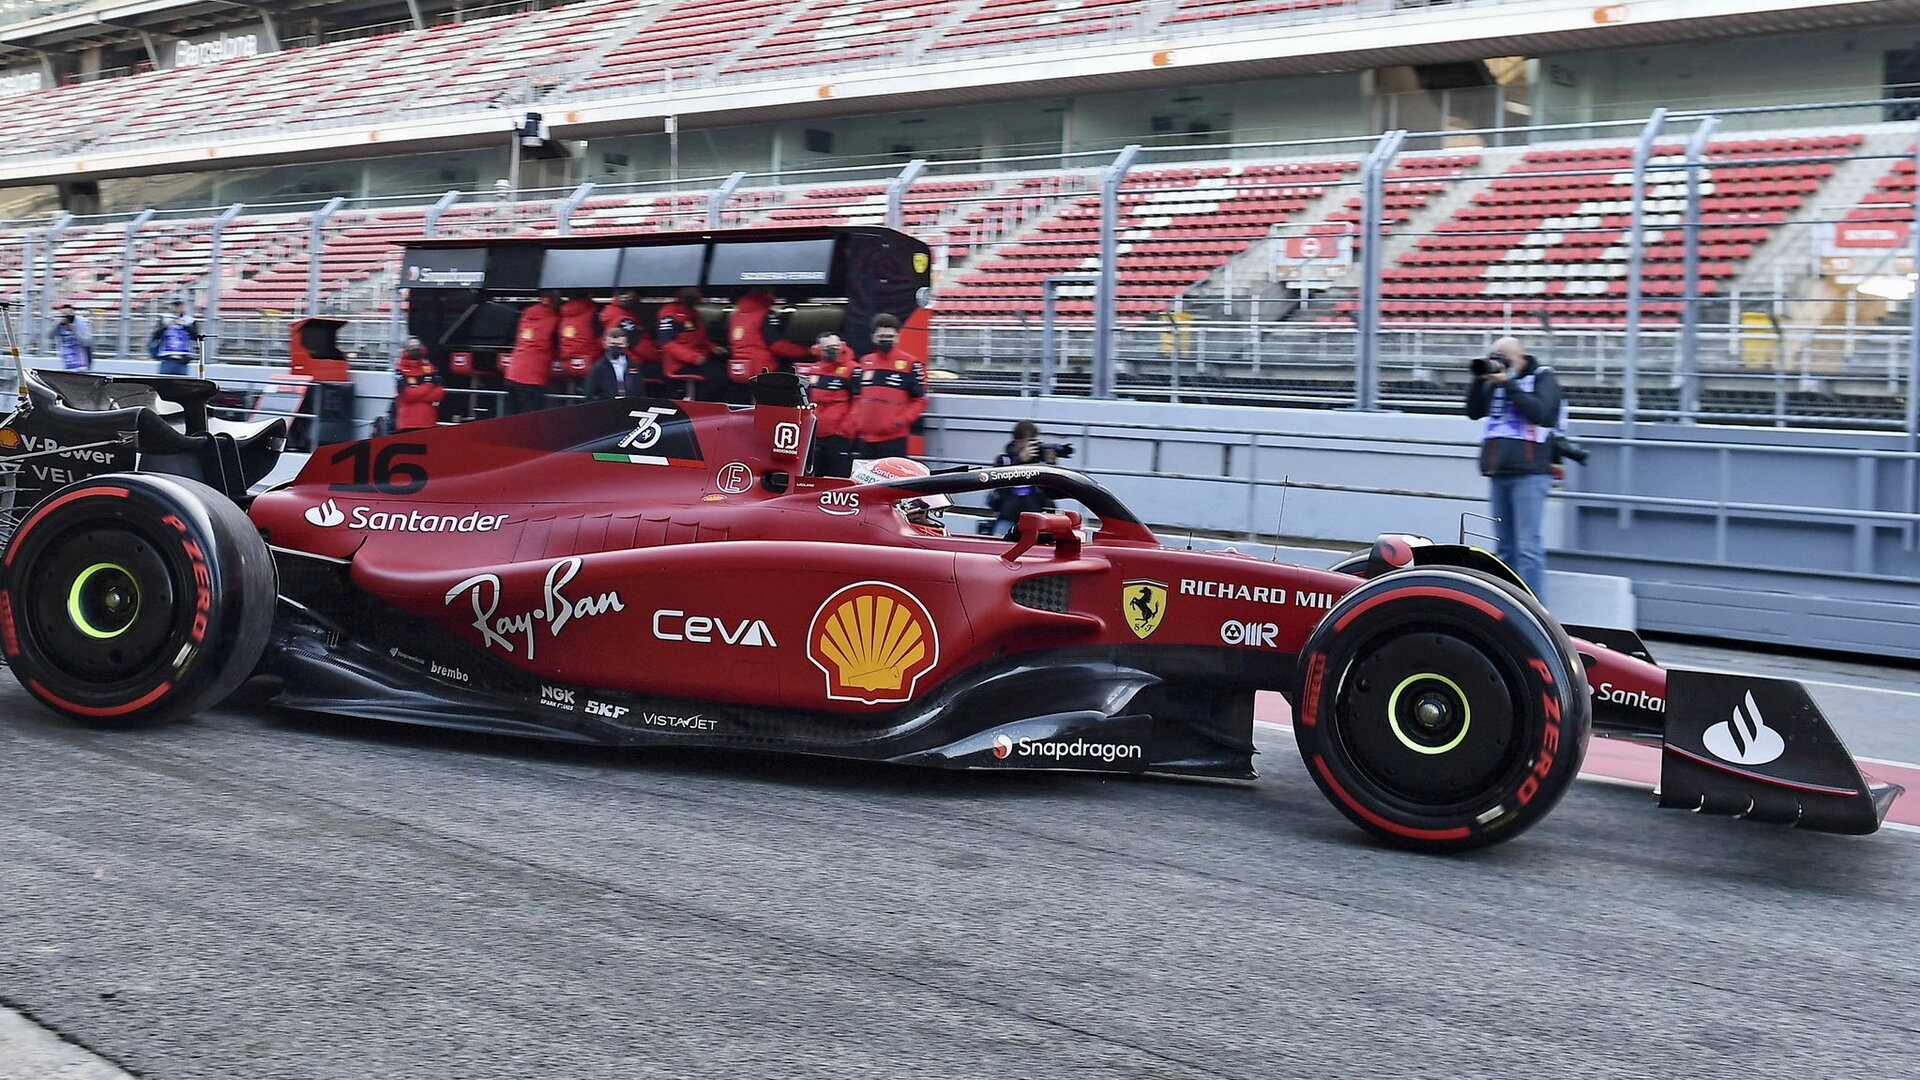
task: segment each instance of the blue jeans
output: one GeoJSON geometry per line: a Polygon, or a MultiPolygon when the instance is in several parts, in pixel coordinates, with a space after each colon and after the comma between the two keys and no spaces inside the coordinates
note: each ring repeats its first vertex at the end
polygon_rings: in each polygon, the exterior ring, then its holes
{"type": "Polygon", "coordinates": [[[1547,570],[1543,536],[1544,509],[1552,484],[1552,475],[1544,473],[1494,475],[1491,479],[1491,513],[1496,518],[1497,556],[1515,570],[1544,606],[1547,602],[1546,587],[1547,570]]]}
{"type": "Polygon", "coordinates": [[[182,356],[167,354],[159,357],[159,373],[163,375],[176,376],[185,376],[190,374],[190,356],[182,356]]]}

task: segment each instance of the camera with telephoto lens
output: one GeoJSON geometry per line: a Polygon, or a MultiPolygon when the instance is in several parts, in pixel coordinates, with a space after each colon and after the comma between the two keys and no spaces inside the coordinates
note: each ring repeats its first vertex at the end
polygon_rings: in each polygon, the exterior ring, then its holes
{"type": "Polygon", "coordinates": [[[1590,456],[1590,451],[1577,441],[1562,433],[1556,432],[1551,435],[1551,463],[1556,464],[1569,460],[1582,465],[1586,464],[1590,456]]]}
{"type": "Polygon", "coordinates": [[[1071,457],[1075,451],[1072,444],[1064,443],[1036,442],[1035,446],[1039,457],[1043,462],[1052,463],[1058,459],[1071,457]]]}
{"type": "Polygon", "coordinates": [[[1490,354],[1473,358],[1471,362],[1471,369],[1474,377],[1484,377],[1497,371],[1504,370],[1506,365],[1501,359],[1490,354]]]}

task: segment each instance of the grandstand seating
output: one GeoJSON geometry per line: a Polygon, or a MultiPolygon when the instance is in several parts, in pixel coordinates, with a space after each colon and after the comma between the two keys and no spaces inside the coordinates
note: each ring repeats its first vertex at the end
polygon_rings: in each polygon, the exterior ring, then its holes
{"type": "Polygon", "coordinates": [[[1361,13],[1357,0],[1180,1],[1174,9],[1146,0],[942,0],[923,4],[894,0],[675,0],[638,6],[614,0],[586,0],[557,7],[297,49],[211,64],[80,82],[9,100],[14,127],[36,135],[0,146],[0,158],[70,156],[91,148],[119,148],[150,140],[214,141],[308,126],[369,125],[426,113],[477,111],[503,103],[517,106],[572,96],[654,91],[687,80],[764,78],[804,68],[809,74],[891,60],[946,61],[1055,43],[1096,42],[1101,35],[1217,22],[1234,28],[1361,13]]]}
{"type": "MultiPolygon", "coordinates": [[[[1325,186],[1350,177],[1358,162],[1347,160],[1146,170],[1130,173],[1121,187],[1118,313],[1137,317],[1167,310],[1169,301],[1269,233],[1269,226],[1289,221],[1325,192],[1325,186]]],[[[1046,277],[1097,268],[1099,196],[1092,193],[1071,201],[940,289],[939,313],[943,316],[1004,317],[1037,311],[1046,277]]],[[[1059,290],[1061,314],[1082,316],[1091,312],[1091,285],[1065,285],[1059,290]]]]}
{"type": "MultiPolygon", "coordinates": [[[[1408,252],[1383,277],[1383,314],[1392,320],[1479,322],[1507,308],[1600,323],[1619,322],[1626,312],[1631,147],[1617,146],[1532,150],[1408,252]]],[[[1855,135],[1716,141],[1710,145],[1703,180],[1701,253],[1701,293],[1710,295],[1734,278],[1740,266],[1834,171],[1827,159],[1842,157],[1859,146],[1863,137],[1855,135]]],[[[1686,187],[1677,146],[1659,146],[1651,175],[1644,257],[1644,317],[1651,321],[1674,321],[1682,311],[1681,297],[1684,238],[1678,225],[1686,187]]]]}

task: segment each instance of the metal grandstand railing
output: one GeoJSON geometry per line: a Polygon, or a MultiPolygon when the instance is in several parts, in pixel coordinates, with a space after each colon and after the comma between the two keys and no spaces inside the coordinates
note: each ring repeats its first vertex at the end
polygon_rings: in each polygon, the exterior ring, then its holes
{"type": "Polygon", "coordinates": [[[923,237],[935,252],[933,351],[946,391],[984,393],[1072,393],[1188,401],[1417,409],[1451,408],[1464,385],[1466,360],[1500,333],[1517,333],[1563,373],[1576,415],[1665,423],[1725,422],[1915,430],[1915,243],[1915,124],[1877,120],[1910,100],[1662,114],[1634,121],[1258,143],[1225,143],[680,178],[675,181],[522,192],[455,192],[54,220],[0,231],[0,283],[25,295],[28,349],[45,350],[50,302],[71,299],[90,312],[101,355],[141,364],[146,330],[165,301],[185,297],[201,310],[222,359],[277,363],[291,319],[315,313],[350,316],[345,343],[365,367],[384,367],[402,335],[395,244],[406,237],[572,234],[809,223],[886,223],[923,237]]]}

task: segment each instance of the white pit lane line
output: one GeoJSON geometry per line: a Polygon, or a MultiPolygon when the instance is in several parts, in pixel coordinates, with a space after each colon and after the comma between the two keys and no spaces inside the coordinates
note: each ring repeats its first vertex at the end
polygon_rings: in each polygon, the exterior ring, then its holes
{"type": "MultiPolygon", "coordinates": [[[[1583,770],[1578,776],[1583,781],[1613,785],[1643,791],[1655,791],[1655,785],[1629,779],[1616,777],[1597,772],[1583,770]]],[[[1268,730],[1285,735],[1289,740],[1293,739],[1292,725],[1263,720],[1255,720],[1254,727],[1268,730]]],[[[1882,823],[1881,830],[1920,836],[1920,826],[1910,825],[1898,822],[1888,821],[1882,823]]],[[[1920,770],[1920,765],[1878,758],[1858,757],[1859,761],[1874,764],[1888,765],[1920,770]]],[[[1910,789],[1901,799],[1920,798],[1920,791],[1910,789]]]]}
{"type": "Polygon", "coordinates": [[[69,1042],[12,1010],[0,1006],[0,1080],[134,1080],[131,1075],[74,1043],[69,1042]]]}

